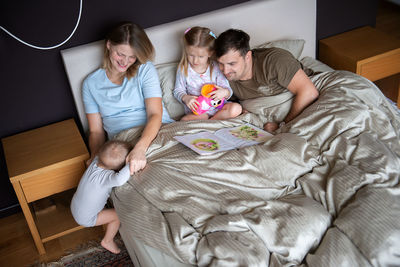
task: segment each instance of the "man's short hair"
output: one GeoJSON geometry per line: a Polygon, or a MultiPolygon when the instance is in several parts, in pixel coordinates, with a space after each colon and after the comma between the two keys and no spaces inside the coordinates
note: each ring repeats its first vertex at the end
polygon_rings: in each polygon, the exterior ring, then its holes
{"type": "Polygon", "coordinates": [[[242,56],[244,57],[250,49],[249,40],[250,42],[250,36],[242,30],[234,29],[229,29],[219,35],[215,42],[215,54],[217,58],[219,58],[229,52],[230,50],[239,51],[242,56]]]}

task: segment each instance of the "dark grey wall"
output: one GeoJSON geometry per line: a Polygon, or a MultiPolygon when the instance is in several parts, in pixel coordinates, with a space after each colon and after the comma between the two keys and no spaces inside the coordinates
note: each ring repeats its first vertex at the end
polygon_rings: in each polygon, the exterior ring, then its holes
{"type": "MultiPolygon", "coordinates": [[[[37,50],[21,44],[0,30],[0,138],[73,117],[78,123],[79,121],[59,51],[63,49],[102,39],[110,26],[122,20],[131,20],[145,28],[217,9],[246,1],[247,0],[223,0],[215,1],[211,0],[195,1],[173,0],[166,1],[158,0],[135,1],[121,0],[85,0],[80,24],[74,36],[64,45],[59,48],[51,50],[37,50]]],[[[48,0],[26,1],[3,0],[0,3],[0,25],[27,42],[40,46],[51,46],[62,42],[71,32],[75,25],[78,13],[79,0],[60,0],[56,1],[48,0]]],[[[376,4],[378,0],[339,0],[335,1],[323,0],[317,0],[317,39],[348,30],[359,26],[375,24],[376,4]]],[[[10,214],[18,210],[17,200],[9,179],[2,149],[0,144],[0,217],[10,214]]]]}
{"type": "MultiPolygon", "coordinates": [[[[79,121],[59,50],[103,39],[105,34],[111,26],[123,20],[129,20],[139,24],[144,28],[168,22],[247,1],[248,0],[223,0],[215,1],[211,0],[195,1],[173,0],[164,1],[160,0],[130,1],[126,0],[84,0],[83,5],[82,16],[78,29],[70,40],[59,48],[51,50],[37,50],[19,43],[4,32],[0,30],[0,73],[1,77],[0,94],[0,138],[73,117],[77,123],[79,121]]],[[[78,16],[79,0],[48,0],[26,1],[3,0],[0,3],[0,25],[27,42],[39,46],[52,46],[61,42],[66,39],[74,28],[78,16]]],[[[0,217],[15,212],[18,208],[16,196],[9,180],[2,148],[0,146],[0,217]]]]}
{"type": "Polygon", "coordinates": [[[363,26],[369,25],[370,26],[375,26],[376,17],[379,0],[337,0],[333,1],[329,0],[317,0],[317,23],[316,36],[317,42],[321,39],[347,31],[363,26]]]}

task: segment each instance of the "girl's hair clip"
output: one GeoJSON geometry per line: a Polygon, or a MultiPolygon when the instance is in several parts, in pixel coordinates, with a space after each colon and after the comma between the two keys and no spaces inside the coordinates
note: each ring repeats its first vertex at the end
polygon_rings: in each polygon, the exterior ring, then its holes
{"type": "Polygon", "coordinates": [[[187,28],[184,32],[184,34],[185,34],[191,30],[191,27],[187,28]]]}
{"type": "Polygon", "coordinates": [[[210,30],[209,34],[215,39],[217,38],[215,34],[210,30]]]}

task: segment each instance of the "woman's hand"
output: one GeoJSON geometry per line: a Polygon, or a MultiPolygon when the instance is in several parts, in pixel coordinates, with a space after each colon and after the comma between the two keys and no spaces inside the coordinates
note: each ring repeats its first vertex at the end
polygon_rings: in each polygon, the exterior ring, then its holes
{"type": "Polygon", "coordinates": [[[224,98],[228,98],[229,94],[229,90],[225,88],[221,87],[217,85],[215,85],[213,86],[217,89],[209,93],[210,97],[214,100],[219,101],[217,100],[222,100],[224,98]]]}
{"type": "Polygon", "coordinates": [[[191,95],[186,95],[182,97],[182,101],[187,105],[189,109],[194,110],[198,109],[199,103],[197,100],[197,96],[191,95]]]}
{"type": "Polygon", "coordinates": [[[86,160],[85,164],[87,169],[88,166],[89,168],[89,166],[92,162],[94,158],[94,155],[93,155],[87,160],[86,160]]]}
{"type": "Polygon", "coordinates": [[[126,159],[126,163],[129,163],[130,167],[130,175],[132,175],[136,172],[144,168],[147,162],[145,155],[145,150],[135,147],[135,148],[131,150],[126,159]]]}

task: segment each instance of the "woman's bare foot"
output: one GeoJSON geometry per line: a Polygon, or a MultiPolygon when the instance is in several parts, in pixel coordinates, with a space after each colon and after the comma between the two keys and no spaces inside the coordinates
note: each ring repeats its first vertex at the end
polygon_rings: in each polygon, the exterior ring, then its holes
{"type": "Polygon", "coordinates": [[[113,240],[109,242],[104,241],[103,239],[101,242],[101,246],[111,252],[115,254],[119,254],[120,252],[121,251],[117,245],[113,240]]]}

